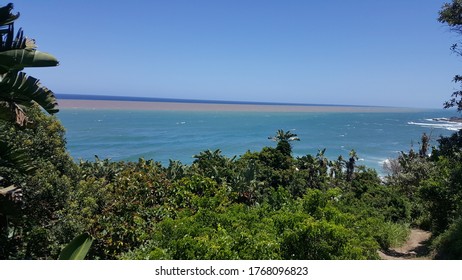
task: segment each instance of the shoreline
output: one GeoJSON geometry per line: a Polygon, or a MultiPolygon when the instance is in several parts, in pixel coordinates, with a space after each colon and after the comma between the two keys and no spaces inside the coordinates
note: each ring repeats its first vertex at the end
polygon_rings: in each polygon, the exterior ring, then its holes
{"type": "Polygon", "coordinates": [[[162,111],[242,111],[265,112],[337,112],[374,113],[397,112],[409,112],[420,111],[419,109],[409,108],[361,106],[307,105],[277,105],[255,104],[230,104],[208,103],[157,102],[155,101],[130,101],[108,100],[63,99],[58,100],[60,109],[83,109],[94,110],[98,109],[113,110],[139,110],[162,111]]]}

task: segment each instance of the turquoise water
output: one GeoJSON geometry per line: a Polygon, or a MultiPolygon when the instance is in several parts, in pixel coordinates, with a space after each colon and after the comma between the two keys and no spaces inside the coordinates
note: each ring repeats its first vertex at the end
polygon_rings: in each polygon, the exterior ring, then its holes
{"type": "Polygon", "coordinates": [[[193,156],[207,149],[219,149],[227,156],[241,155],[247,151],[259,151],[265,146],[276,146],[268,138],[279,129],[290,130],[297,134],[302,141],[293,143],[294,157],[309,154],[316,154],[318,150],[326,148],[327,158],[335,159],[340,155],[347,157],[350,150],[355,149],[360,158],[360,163],[375,169],[380,173],[384,161],[389,158],[395,158],[401,150],[408,151],[412,146],[418,151],[420,137],[424,131],[431,136],[432,144],[436,145],[436,139],[441,135],[449,135],[461,127],[459,123],[437,122],[431,119],[455,116],[454,112],[445,110],[430,110],[415,112],[391,113],[322,113],[292,112],[288,113],[250,112],[209,112],[104,110],[61,109],[58,117],[65,127],[69,150],[74,159],[82,159],[93,160],[96,154],[101,158],[134,161],[140,157],[157,160],[166,166],[171,158],[189,164],[194,160],[193,156]]]}

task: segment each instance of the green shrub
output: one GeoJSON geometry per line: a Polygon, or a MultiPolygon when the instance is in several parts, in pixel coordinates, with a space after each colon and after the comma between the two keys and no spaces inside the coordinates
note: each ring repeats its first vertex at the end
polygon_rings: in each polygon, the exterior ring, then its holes
{"type": "Polygon", "coordinates": [[[392,247],[396,247],[402,245],[407,239],[410,233],[410,228],[408,224],[399,224],[390,222],[386,222],[381,224],[377,230],[375,237],[382,249],[387,249],[392,247]]]}
{"type": "Polygon", "coordinates": [[[370,240],[360,240],[353,231],[342,226],[324,220],[316,221],[306,220],[296,225],[293,229],[286,230],[283,235],[281,244],[282,256],[285,259],[303,259],[322,260],[345,259],[373,259],[377,257],[375,252],[374,243],[370,240]]]}
{"type": "Polygon", "coordinates": [[[165,219],[157,224],[150,241],[139,248],[122,256],[122,258],[151,259],[161,258],[182,259],[279,259],[279,246],[271,219],[261,219],[260,210],[255,208],[250,209],[242,205],[231,205],[226,213],[220,213],[207,209],[200,209],[194,215],[176,219],[165,219]]]}
{"type": "Polygon", "coordinates": [[[432,247],[436,252],[435,258],[439,259],[454,260],[462,260],[462,219],[458,219],[457,221],[452,224],[449,228],[435,239],[432,243],[432,247]]]}

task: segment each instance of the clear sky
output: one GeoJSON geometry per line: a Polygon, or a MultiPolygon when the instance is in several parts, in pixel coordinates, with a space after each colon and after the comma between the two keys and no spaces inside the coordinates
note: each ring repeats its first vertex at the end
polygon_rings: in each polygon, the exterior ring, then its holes
{"type": "Polygon", "coordinates": [[[26,36],[36,39],[38,49],[56,55],[61,65],[55,68],[26,69],[25,72],[40,79],[45,86],[58,93],[135,96],[219,100],[371,105],[440,108],[457,86],[451,81],[454,75],[460,73],[461,58],[450,52],[450,46],[460,38],[437,21],[438,12],[445,0],[238,0],[135,0],[125,1],[91,0],[68,1],[56,0],[28,1],[13,1],[21,16],[15,24],[16,28],[23,27],[26,36]]]}

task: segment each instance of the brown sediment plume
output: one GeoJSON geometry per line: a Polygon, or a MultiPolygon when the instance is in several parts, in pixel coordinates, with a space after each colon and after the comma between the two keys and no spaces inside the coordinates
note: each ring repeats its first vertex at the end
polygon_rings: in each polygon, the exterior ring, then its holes
{"type": "Polygon", "coordinates": [[[228,104],[206,103],[193,103],[171,102],[154,102],[132,101],[97,100],[81,100],[63,99],[58,102],[60,108],[97,109],[128,110],[144,110],[167,111],[243,111],[266,112],[399,112],[418,111],[417,109],[386,107],[352,106],[316,105],[276,105],[244,104],[228,104]]]}

